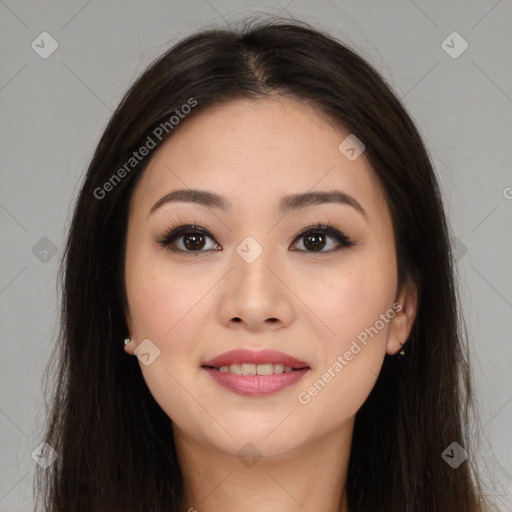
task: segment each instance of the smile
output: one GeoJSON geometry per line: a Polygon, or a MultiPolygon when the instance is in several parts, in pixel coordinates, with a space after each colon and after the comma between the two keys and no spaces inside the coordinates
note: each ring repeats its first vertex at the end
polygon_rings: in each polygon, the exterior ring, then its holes
{"type": "Polygon", "coordinates": [[[280,391],[297,383],[311,368],[307,363],[287,354],[273,350],[252,351],[245,349],[237,349],[221,354],[214,358],[203,363],[202,368],[222,387],[236,394],[246,396],[266,396],[280,391]]]}

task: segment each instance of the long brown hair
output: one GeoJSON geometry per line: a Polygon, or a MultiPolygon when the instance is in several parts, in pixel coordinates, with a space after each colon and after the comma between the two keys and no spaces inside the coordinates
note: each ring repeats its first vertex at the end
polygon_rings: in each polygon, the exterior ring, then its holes
{"type": "Polygon", "coordinates": [[[387,355],[375,387],[356,415],[347,481],[349,512],[482,512],[485,502],[468,433],[468,422],[473,400],[466,333],[460,316],[449,233],[439,186],[421,137],[403,106],[379,74],[365,61],[345,45],[306,24],[292,20],[273,20],[245,26],[237,30],[208,29],[187,37],[155,61],[131,86],[104,131],[81,187],[73,215],[62,263],[62,296],[61,327],[54,354],[55,383],[45,439],[59,455],[47,470],[38,470],[38,488],[48,512],[178,511],[183,495],[183,480],[175,450],[170,420],[150,394],[137,361],[122,351],[122,341],[127,332],[125,317],[124,259],[129,201],[134,188],[155,151],[179,128],[168,121],[192,98],[196,103],[181,123],[214,104],[239,98],[249,99],[281,94],[311,103],[329,121],[350,131],[366,145],[365,153],[380,181],[392,215],[400,286],[409,277],[419,286],[419,309],[407,346],[406,359],[397,367],[395,359],[387,355]],[[469,453],[469,459],[454,470],[440,455],[455,441],[469,453]],[[145,158],[126,166],[135,151],[147,144],[149,136],[155,142],[145,158]]]}

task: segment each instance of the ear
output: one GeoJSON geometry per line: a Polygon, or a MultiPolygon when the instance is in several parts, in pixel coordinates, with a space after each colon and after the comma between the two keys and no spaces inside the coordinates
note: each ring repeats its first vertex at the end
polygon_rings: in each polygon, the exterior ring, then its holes
{"type": "Polygon", "coordinates": [[[396,354],[407,340],[409,336],[417,314],[418,298],[418,290],[416,285],[409,279],[404,284],[397,294],[393,308],[396,313],[390,322],[390,326],[386,349],[386,353],[390,355],[396,354]]]}
{"type": "Polygon", "coordinates": [[[136,344],[134,340],[132,338],[129,343],[123,346],[126,353],[130,355],[134,355],[134,351],[136,347],[136,344]]]}

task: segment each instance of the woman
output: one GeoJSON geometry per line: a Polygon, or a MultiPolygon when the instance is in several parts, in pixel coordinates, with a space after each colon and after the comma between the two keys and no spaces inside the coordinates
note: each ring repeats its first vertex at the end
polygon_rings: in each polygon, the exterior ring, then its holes
{"type": "Polygon", "coordinates": [[[183,40],[149,67],[128,91],[103,134],[78,197],[66,249],[59,373],[46,439],[60,456],[39,478],[48,511],[116,511],[255,510],[469,512],[487,510],[467,432],[471,385],[466,345],[459,320],[448,229],[437,182],[421,138],[407,113],[378,73],[346,46],[302,23],[273,22],[236,30],[206,30],[183,40]]]}

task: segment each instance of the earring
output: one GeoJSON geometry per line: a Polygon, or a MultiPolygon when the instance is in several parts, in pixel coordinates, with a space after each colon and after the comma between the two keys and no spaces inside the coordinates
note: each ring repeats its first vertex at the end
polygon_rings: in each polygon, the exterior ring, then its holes
{"type": "MultiPolygon", "coordinates": [[[[403,348],[402,348],[401,349],[397,356],[397,360],[402,362],[405,356],[405,352],[403,348]]],[[[401,342],[401,348],[405,343],[407,342],[403,342],[402,344],[401,342]]]]}
{"type": "Polygon", "coordinates": [[[124,347],[125,346],[131,342],[131,338],[130,337],[126,337],[124,340],[123,345],[124,343],[124,347]]]}

